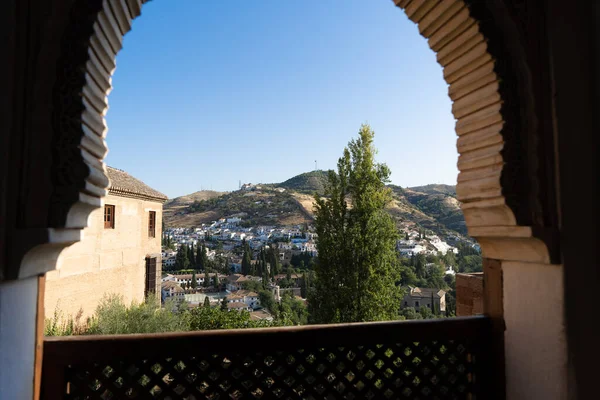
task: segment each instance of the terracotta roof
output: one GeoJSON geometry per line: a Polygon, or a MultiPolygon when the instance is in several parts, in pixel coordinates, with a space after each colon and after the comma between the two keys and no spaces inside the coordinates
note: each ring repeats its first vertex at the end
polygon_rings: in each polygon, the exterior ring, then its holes
{"type": "Polygon", "coordinates": [[[240,290],[233,293],[239,296],[256,297],[258,297],[258,293],[247,290],[240,290]]]}
{"type": "Polygon", "coordinates": [[[161,283],[161,288],[165,290],[170,289],[174,289],[175,292],[183,292],[183,290],[176,282],[172,281],[166,281],[161,283]]]}
{"type": "Polygon", "coordinates": [[[107,166],[107,172],[110,183],[109,184],[109,193],[120,196],[140,198],[162,202],[166,201],[168,197],[162,193],[150,187],[141,181],[135,178],[124,171],[107,166]]]}

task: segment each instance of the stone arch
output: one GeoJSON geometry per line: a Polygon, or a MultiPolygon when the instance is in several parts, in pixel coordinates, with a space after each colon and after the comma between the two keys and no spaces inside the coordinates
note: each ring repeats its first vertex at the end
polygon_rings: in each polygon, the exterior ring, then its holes
{"type": "MultiPolygon", "coordinates": [[[[493,10],[479,2],[467,0],[394,0],[395,4],[414,22],[436,55],[446,81],[456,123],[459,176],[457,191],[470,235],[478,240],[486,258],[544,263],[550,263],[555,235],[552,225],[535,218],[555,211],[542,202],[539,188],[531,184],[537,177],[539,161],[535,156],[540,150],[532,131],[536,121],[528,69],[524,57],[518,58],[523,51],[506,10],[496,5],[493,10]]],[[[121,48],[124,35],[131,29],[133,20],[140,15],[145,0],[94,0],[75,3],[71,11],[70,27],[65,34],[62,54],[58,68],[61,73],[55,87],[53,183],[54,187],[49,213],[49,226],[54,230],[71,232],[70,238],[50,247],[55,251],[77,241],[76,232],[87,226],[87,217],[93,209],[99,207],[108,185],[103,159],[107,152],[106,141],[107,126],[104,117],[108,107],[107,97],[111,89],[111,76],[116,67],[116,55],[121,48]]],[[[44,247],[32,250],[37,256],[24,258],[20,276],[52,270],[44,247]]]]}

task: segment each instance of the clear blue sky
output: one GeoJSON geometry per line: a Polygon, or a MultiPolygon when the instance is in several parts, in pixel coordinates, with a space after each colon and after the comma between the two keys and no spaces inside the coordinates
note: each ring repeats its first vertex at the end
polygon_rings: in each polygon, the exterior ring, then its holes
{"type": "Polygon", "coordinates": [[[456,184],[456,139],[450,102],[440,66],[416,26],[389,0],[255,0],[251,1],[199,0],[154,0],[146,5],[124,40],[124,48],[118,55],[107,117],[109,154],[106,163],[128,172],[172,198],[202,189],[236,190],[239,182],[280,182],[300,173],[312,170],[317,159],[319,169],[333,169],[347,142],[356,136],[361,123],[368,122],[376,132],[375,143],[379,150],[378,161],[387,163],[391,167],[393,183],[405,187],[433,183],[456,184]]]}

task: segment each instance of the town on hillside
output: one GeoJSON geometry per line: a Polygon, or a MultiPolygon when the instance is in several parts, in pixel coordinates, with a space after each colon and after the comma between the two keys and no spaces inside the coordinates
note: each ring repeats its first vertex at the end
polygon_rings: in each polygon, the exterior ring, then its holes
{"type": "MultiPolygon", "coordinates": [[[[222,210],[237,209],[243,206],[228,203],[249,199],[261,209],[266,218],[239,211],[193,226],[163,226],[164,222],[171,224],[163,208],[167,197],[124,171],[107,167],[110,186],[102,208],[93,212],[82,241],[72,246],[62,253],[59,260],[59,269],[47,274],[45,304],[47,334],[62,334],[73,331],[71,327],[81,325],[80,332],[119,332],[120,327],[103,326],[101,312],[112,309],[109,321],[125,307],[140,307],[156,298],[163,309],[198,310],[194,315],[197,321],[208,321],[203,316],[205,312],[234,312],[242,315],[242,320],[230,323],[224,320],[215,325],[196,325],[195,330],[237,326],[297,325],[309,323],[310,294],[314,292],[318,266],[318,239],[314,216],[305,214],[303,219],[271,218],[270,215],[282,214],[283,205],[265,197],[274,193],[280,195],[299,190],[310,191],[323,186],[323,172],[300,175],[281,185],[243,184],[236,192],[215,202],[222,210]],[[89,321],[99,321],[95,327],[89,321]]],[[[396,220],[394,228],[398,233],[394,250],[398,259],[400,280],[394,284],[403,288],[404,298],[397,300],[401,314],[397,317],[408,319],[456,315],[455,272],[481,272],[481,257],[476,242],[453,231],[443,236],[413,220],[396,220]]],[[[175,324],[171,327],[159,326],[152,329],[193,329],[175,324]]],[[[198,202],[192,201],[191,209],[199,209],[198,202]]],[[[183,210],[190,212],[190,206],[184,204],[183,210]]]]}
{"type": "MultiPolygon", "coordinates": [[[[248,311],[253,319],[273,320],[273,313],[277,313],[277,304],[287,301],[293,301],[299,304],[299,308],[305,307],[317,257],[317,235],[311,222],[291,226],[261,225],[253,226],[246,221],[243,214],[235,214],[193,227],[168,227],[163,232],[161,295],[163,302],[174,299],[187,302],[188,307],[210,306],[235,311],[248,311]]],[[[402,223],[396,245],[397,255],[408,263],[423,264],[416,268],[435,269],[440,279],[446,276],[448,282],[452,282],[453,275],[458,271],[456,262],[442,260],[456,260],[460,248],[474,254],[480,251],[477,244],[459,235],[449,235],[443,238],[411,221],[402,223]]],[[[452,286],[438,279],[437,287],[419,287],[412,282],[406,282],[406,295],[402,303],[405,308],[412,308],[418,313],[423,306],[434,312],[445,314],[454,307],[452,299],[450,308],[446,308],[448,290],[452,291],[452,286]]],[[[242,184],[239,192],[285,191],[281,188],[271,188],[260,185],[242,184]]],[[[306,323],[306,315],[295,316],[294,323],[306,323]]],[[[422,279],[418,285],[428,285],[427,279],[422,279]]],[[[478,270],[476,265],[468,271],[478,270]]]]}

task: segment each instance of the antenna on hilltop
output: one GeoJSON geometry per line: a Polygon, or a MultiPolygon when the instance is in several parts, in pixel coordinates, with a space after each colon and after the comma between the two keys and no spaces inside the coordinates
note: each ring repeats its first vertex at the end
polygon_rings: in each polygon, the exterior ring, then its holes
{"type": "Polygon", "coordinates": [[[242,186],[241,181],[242,180],[239,180],[239,185],[238,189],[241,189],[241,184],[242,186]]]}
{"type": "Polygon", "coordinates": [[[318,169],[317,159],[316,161],[315,159],[315,171],[319,170],[318,169]]]}

